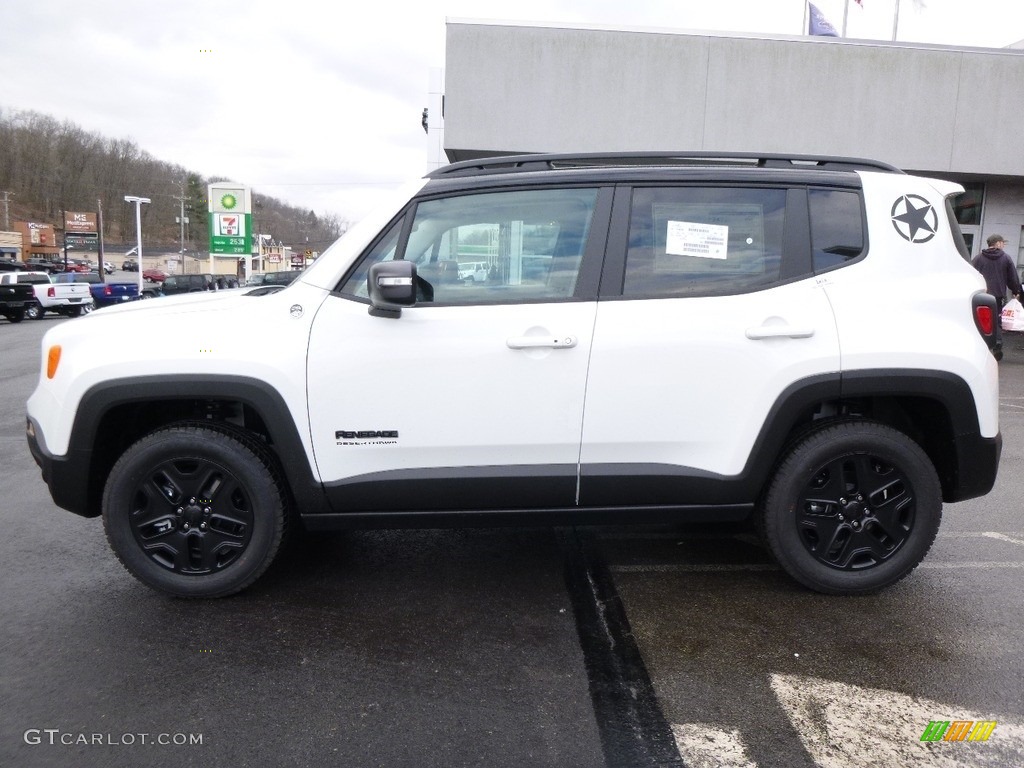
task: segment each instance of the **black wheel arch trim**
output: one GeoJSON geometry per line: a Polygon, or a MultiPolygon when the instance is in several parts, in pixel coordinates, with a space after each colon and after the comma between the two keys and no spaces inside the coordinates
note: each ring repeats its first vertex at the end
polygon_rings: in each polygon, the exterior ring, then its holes
{"type": "Polygon", "coordinates": [[[952,372],[937,370],[891,369],[873,369],[858,371],[850,371],[842,373],[842,396],[846,398],[875,397],[923,396],[943,402],[950,416],[957,435],[981,434],[973,394],[967,382],[952,372]]]}
{"type": "Polygon", "coordinates": [[[955,459],[952,466],[938,468],[945,502],[955,502],[983,496],[989,492],[995,484],[1002,447],[1002,437],[999,431],[992,437],[982,436],[973,392],[967,382],[955,373],[940,370],[894,369],[869,370],[844,372],[842,379],[843,398],[902,397],[926,398],[941,403],[950,421],[955,459]]]}
{"type": "Polygon", "coordinates": [[[283,396],[266,381],[244,376],[191,374],[170,376],[143,376],[106,381],[92,387],[83,395],[76,412],[68,450],[65,456],[55,456],[48,451],[38,425],[29,434],[30,449],[41,468],[55,503],[62,508],[86,517],[98,516],[106,473],[96,471],[99,459],[95,447],[100,426],[105,416],[116,407],[137,404],[212,400],[239,402],[252,408],[264,423],[272,444],[266,446],[278,461],[298,510],[304,514],[316,514],[330,511],[322,487],[307,459],[298,428],[293,419],[283,396]]]}

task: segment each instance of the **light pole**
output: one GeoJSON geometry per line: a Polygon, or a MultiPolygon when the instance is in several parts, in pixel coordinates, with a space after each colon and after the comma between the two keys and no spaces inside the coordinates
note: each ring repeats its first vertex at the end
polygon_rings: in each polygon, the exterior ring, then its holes
{"type": "Polygon", "coordinates": [[[141,205],[150,203],[151,199],[137,196],[125,195],[124,200],[129,203],[134,203],[136,215],[137,243],[137,253],[139,269],[138,273],[139,297],[143,297],[143,251],[142,240],[141,217],[141,205]]]}

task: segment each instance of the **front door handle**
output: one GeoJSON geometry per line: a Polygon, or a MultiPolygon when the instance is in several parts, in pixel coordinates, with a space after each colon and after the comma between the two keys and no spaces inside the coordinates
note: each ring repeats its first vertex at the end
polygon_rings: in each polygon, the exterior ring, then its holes
{"type": "Polygon", "coordinates": [[[545,348],[562,349],[575,347],[577,343],[577,337],[570,335],[554,336],[549,335],[545,336],[527,336],[509,337],[506,341],[507,346],[511,349],[528,349],[545,348]]]}
{"type": "Polygon", "coordinates": [[[747,338],[753,340],[757,340],[773,338],[807,338],[814,335],[814,329],[805,327],[796,327],[788,325],[766,325],[761,327],[748,328],[745,333],[747,338]]]}

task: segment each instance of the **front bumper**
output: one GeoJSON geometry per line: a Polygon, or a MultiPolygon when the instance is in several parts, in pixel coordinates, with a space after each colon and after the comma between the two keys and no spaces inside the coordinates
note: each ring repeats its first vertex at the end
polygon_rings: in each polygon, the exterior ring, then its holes
{"type": "Polygon", "coordinates": [[[47,450],[44,438],[38,424],[29,417],[26,421],[26,435],[31,455],[40,468],[43,480],[47,485],[54,503],[64,509],[84,517],[97,517],[100,513],[99,504],[90,504],[89,481],[89,468],[91,460],[91,452],[71,450],[66,457],[55,457],[47,450]]]}

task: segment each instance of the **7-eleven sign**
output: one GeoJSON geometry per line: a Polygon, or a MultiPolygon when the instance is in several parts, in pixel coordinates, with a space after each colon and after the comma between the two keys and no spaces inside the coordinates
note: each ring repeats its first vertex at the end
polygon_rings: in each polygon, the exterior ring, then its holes
{"type": "Polygon", "coordinates": [[[217,229],[216,234],[221,236],[240,237],[244,235],[244,220],[242,215],[233,213],[229,214],[220,213],[216,215],[216,221],[217,229]]]}

